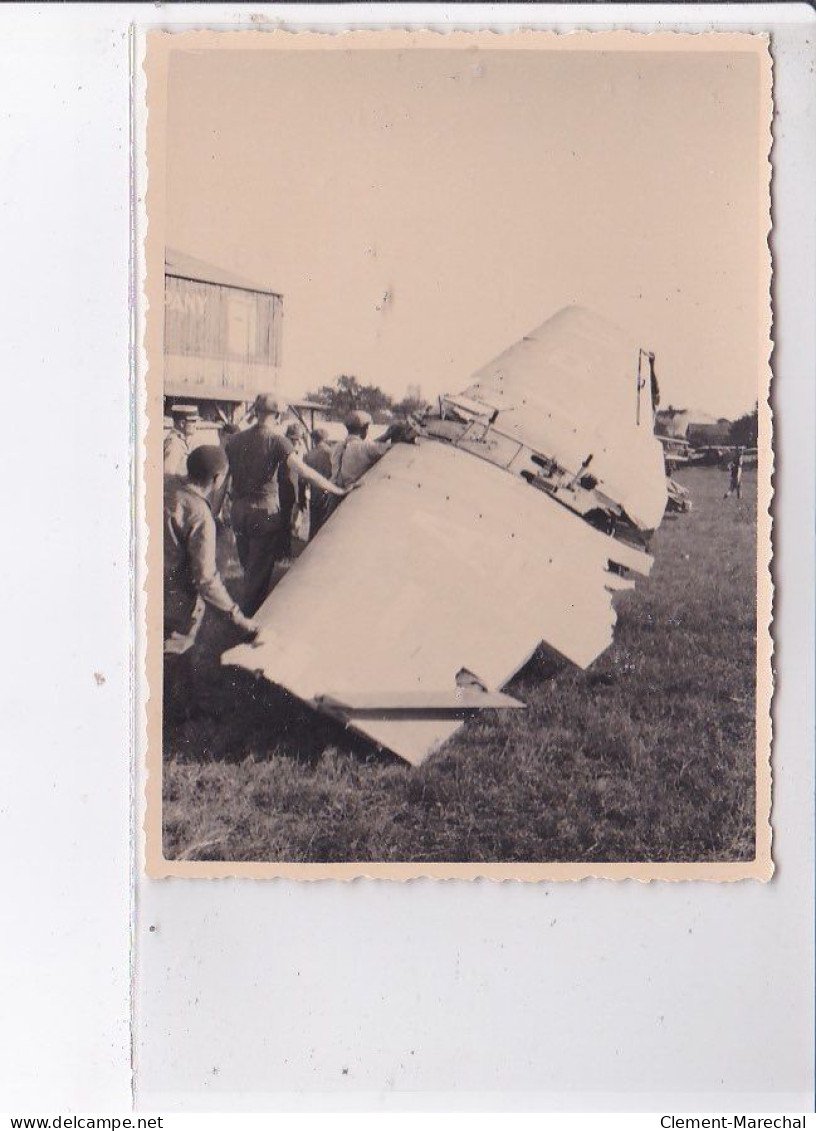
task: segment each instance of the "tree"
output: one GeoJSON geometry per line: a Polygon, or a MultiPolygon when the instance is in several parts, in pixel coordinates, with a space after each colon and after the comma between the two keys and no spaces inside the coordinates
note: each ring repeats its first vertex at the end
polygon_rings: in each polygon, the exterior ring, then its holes
{"type": "Polygon", "coordinates": [[[363,385],[360,390],[360,400],[357,407],[369,412],[375,418],[388,417],[392,415],[393,403],[391,397],[376,385],[363,385]]]}
{"type": "Polygon", "coordinates": [[[393,405],[393,409],[396,415],[406,418],[419,412],[426,407],[427,402],[412,396],[407,396],[393,405]]]}
{"type": "Polygon", "coordinates": [[[307,399],[316,401],[327,406],[333,418],[342,420],[353,410],[362,410],[367,412],[375,419],[391,416],[392,400],[382,389],[375,385],[363,385],[353,375],[339,375],[332,384],[321,386],[316,393],[307,394],[307,399]]]}
{"type": "Polygon", "coordinates": [[[757,447],[758,441],[758,404],[755,405],[752,411],[740,417],[731,424],[729,438],[733,444],[751,448],[757,447]]]}
{"type": "Polygon", "coordinates": [[[316,393],[308,393],[306,399],[315,401],[324,404],[332,410],[332,415],[342,418],[359,406],[360,386],[356,378],[349,375],[340,375],[333,384],[321,386],[316,393]]]}

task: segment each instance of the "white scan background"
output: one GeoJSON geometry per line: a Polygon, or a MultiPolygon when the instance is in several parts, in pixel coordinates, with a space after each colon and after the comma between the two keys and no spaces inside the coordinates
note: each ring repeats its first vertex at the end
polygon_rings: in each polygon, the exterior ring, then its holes
{"type": "MultiPolygon", "coordinates": [[[[141,1108],[241,1109],[398,1107],[735,1110],[810,1108],[813,1082],[813,714],[814,250],[814,18],[806,5],[689,9],[677,7],[353,6],[266,9],[272,18],[309,25],[612,26],[772,29],[775,37],[775,396],[777,439],[777,672],[774,822],[777,874],[771,885],[434,884],[137,881],[136,1100],[141,1108]]],[[[17,550],[5,555],[2,706],[2,984],[5,1020],[0,1048],[0,1105],[10,1110],[121,1110],[130,1104],[129,553],[128,225],[128,25],[247,24],[247,8],[9,5],[0,16],[0,134],[5,162],[0,207],[4,325],[0,350],[10,405],[24,404],[4,434],[10,487],[6,517],[17,550]]]]}

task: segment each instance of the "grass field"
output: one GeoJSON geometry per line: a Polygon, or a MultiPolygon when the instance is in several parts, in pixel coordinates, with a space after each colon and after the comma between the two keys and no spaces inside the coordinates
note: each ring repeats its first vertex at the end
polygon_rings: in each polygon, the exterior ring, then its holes
{"type": "Polygon", "coordinates": [[[209,616],[196,677],[203,704],[200,713],[166,722],[164,740],[164,850],[168,859],[298,862],[351,861],[461,862],[734,861],[754,858],[756,575],[756,472],[746,472],[742,501],[721,501],[728,478],[715,469],[688,469],[676,477],[690,489],[695,504],[691,514],[665,520],[653,543],[653,575],[619,600],[615,643],[586,673],[540,650],[509,688],[529,706],[525,712],[488,713],[471,721],[437,754],[418,770],[372,748],[246,673],[216,666],[219,653],[235,639],[209,616]]]}

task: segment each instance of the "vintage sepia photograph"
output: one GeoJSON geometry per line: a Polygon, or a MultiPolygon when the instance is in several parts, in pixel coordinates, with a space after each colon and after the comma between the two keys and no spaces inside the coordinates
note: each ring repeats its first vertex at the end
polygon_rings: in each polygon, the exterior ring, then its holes
{"type": "Polygon", "coordinates": [[[146,58],[143,511],[147,540],[147,868],[151,875],[207,876],[583,878],[770,878],[771,597],[770,228],[771,65],[766,37],[746,34],[354,33],[332,36],[262,32],[150,33],[146,58]]]}

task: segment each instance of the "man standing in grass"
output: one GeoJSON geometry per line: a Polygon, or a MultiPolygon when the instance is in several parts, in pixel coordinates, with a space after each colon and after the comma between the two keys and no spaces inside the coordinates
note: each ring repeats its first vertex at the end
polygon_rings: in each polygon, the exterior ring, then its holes
{"type": "Polygon", "coordinates": [[[243,615],[225,587],[216,566],[216,526],[211,507],[213,496],[217,494],[227,474],[227,459],[221,448],[216,446],[202,446],[193,450],[187,459],[187,477],[169,479],[165,488],[164,512],[164,650],[166,655],[183,655],[194,646],[208,605],[224,615],[237,627],[250,636],[257,634],[258,626],[243,615]]]}
{"type": "MultiPolygon", "coordinates": [[[[281,514],[288,532],[284,557],[292,557],[292,538],[295,533],[295,527],[299,529],[305,504],[306,489],[297,472],[290,469],[286,464],[282,464],[279,473],[279,491],[281,514]]],[[[291,444],[296,455],[304,459],[307,452],[303,427],[294,420],[287,425],[285,435],[291,444]]]]}
{"type": "MultiPolygon", "coordinates": [[[[325,478],[330,480],[332,473],[332,448],[327,430],[318,426],[311,434],[312,447],[303,458],[306,464],[325,478]]],[[[309,513],[309,538],[312,539],[331,513],[332,499],[327,493],[314,485],[311,490],[309,513]]]]}
{"type": "Polygon", "coordinates": [[[735,453],[733,458],[729,466],[730,472],[730,481],[728,489],[723,497],[724,500],[736,494],[738,500],[741,499],[741,485],[743,469],[743,455],[744,449],[740,446],[735,453]]]}
{"type": "Polygon", "coordinates": [[[288,438],[275,429],[283,407],[271,394],[260,394],[255,401],[256,425],[232,437],[226,447],[232,483],[232,506],[231,517],[239,559],[244,572],[243,610],[248,617],[256,613],[270,591],[275,564],[286,554],[289,539],[289,518],[282,514],[279,487],[279,473],[281,466],[332,495],[343,496],[347,491],[331,482],[305,464],[288,438]]]}

